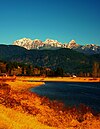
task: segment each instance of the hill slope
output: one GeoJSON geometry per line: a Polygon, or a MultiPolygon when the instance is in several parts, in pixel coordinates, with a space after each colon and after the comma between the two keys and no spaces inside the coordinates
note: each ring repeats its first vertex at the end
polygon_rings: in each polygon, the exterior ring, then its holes
{"type": "Polygon", "coordinates": [[[58,67],[65,69],[63,70],[70,73],[75,73],[80,72],[80,70],[84,72],[90,72],[92,68],[92,65],[94,61],[100,61],[100,56],[99,54],[95,55],[90,55],[92,56],[86,55],[85,55],[82,53],[77,52],[73,50],[65,48],[56,50],[28,50],[24,48],[18,46],[10,45],[0,45],[0,60],[2,60],[14,62],[20,62],[32,64],[35,66],[49,67],[50,68],[54,69],[58,67]]]}

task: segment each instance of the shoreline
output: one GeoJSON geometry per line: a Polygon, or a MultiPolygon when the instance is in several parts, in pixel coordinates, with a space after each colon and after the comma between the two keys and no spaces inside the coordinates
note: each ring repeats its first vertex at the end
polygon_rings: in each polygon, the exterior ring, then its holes
{"type": "Polygon", "coordinates": [[[11,90],[15,90],[20,92],[21,91],[26,91],[31,88],[32,88],[43,85],[44,84],[46,83],[42,82],[30,82],[21,80],[17,80],[16,78],[16,80],[12,82],[13,81],[10,81],[4,82],[10,86],[11,90]]]}
{"type": "Polygon", "coordinates": [[[31,88],[33,88],[38,86],[42,86],[42,85],[46,83],[44,82],[73,82],[73,83],[75,82],[86,83],[84,82],[89,83],[87,82],[92,83],[98,83],[100,82],[100,78],[93,79],[93,78],[75,77],[77,78],[69,77],[32,77],[26,76],[28,77],[22,76],[17,76],[15,80],[13,81],[11,80],[10,82],[10,80],[2,82],[0,83],[5,83],[9,85],[10,86],[12,90],[22,91],[26,91],[31,88]]]}
{"type": "Polygon", "coordinates": [[[100,82],[100,78],[84,77],[27,77],[21,76],[23,77],[17,77],[17,80],[26,81],[39,82],[100,82]]]}
{"type": "MultiPolygon", "coordinates": [[[[60,82],[67,82],[71,81],[72,82],[76,82],[80,80],[80,82],[87,82],[85,81],[92,82],[99,82],[99,79],[94,80],[90,80],[93,78],[71,78],[59,77],[55,78],[31,77],[26,77],[22,76],[24,77],[16,77],[16,80],[12,81],[10,80],[2,82],[0,83],[2,84],[8,84],[8,88],[9,86],[11,89],[11,91],[6,93],[6,91],[7,89],[1,89],[1,101],[4,102],[0,104],[0,109],[2,109],[0,113],[0,126],[6,129],[8,128],[11,129],[15,129],[15,127],[19,129],[25,128],[24,129],[30,128],[33,129],[37,129],[37,125],[38,127],[38,129],[60,129],[64,128],[69,129],[74,129],[74,127],[77,129],[83,127],[84,129],[88,129],[89,125],[90,127],[90,128],[94,129],[99,127],[100,123],[99,117],[93,116],[93,115],[90,111],[90,113],[87,112],[88,110],[86,107],[87,111],[86,110],[81,113],[81,116],[83,120],[82,122],[78,121],[78,118],[76,120],[77,112],[78,114],[79,117],[80,113],[79,111],[73,108],[69,110],[70,116],[70,120],[68,113],[64,111],[63,110],[62,106],[58,103],[54,102],[55,103],[50,102],[48,99],[39,97],[38,95],[32,93],[32,95],[29,90],[29,89],[38,86],[42,86],[46,82],[51,81],[51,82],[55,81],[60,82]],[[70,112],[73,111],[73,109],[76,114],[74,115],[70,112]],[[68,119],[67,117],[64,116],[68,115],[68,119]],[[56,108],[56,106],[58,107],[60,108],[56,108]],[[86,118],[86,119],[84,118],[85,116],[86,118]],[[66,118],[66,122],[65,119],[65,117],[66,118]],[[6,126],[7,128],[4,127],[6,126]],[[5,101],[6,99],[6,103],[5,101]]],[[[3,88],[3,85],[1,87],[3,88]]]]}

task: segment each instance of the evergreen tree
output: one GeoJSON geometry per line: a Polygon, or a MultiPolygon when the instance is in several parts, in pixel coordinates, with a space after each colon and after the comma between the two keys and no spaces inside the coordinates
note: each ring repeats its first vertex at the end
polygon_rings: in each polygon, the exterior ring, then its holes
{"type": "Polygon", "coordinates": [[[100,63],[98,62],[94,62],[93,67],[93,74],[92,72],[93,77],[100,77],[100,63]]]}

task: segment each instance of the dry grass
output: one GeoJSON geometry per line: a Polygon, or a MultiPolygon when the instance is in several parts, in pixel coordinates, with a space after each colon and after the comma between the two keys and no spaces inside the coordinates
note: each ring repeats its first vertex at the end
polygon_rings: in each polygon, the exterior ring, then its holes
{"type": "Polygon", "coordinates": [[[6,83],[10,86],[12,90],[22,91],[26,90],[25,91],[30,88],[33,87],[39,86],[44,84],[44,82],[29,82],[24,80],[22,81],[17,79],[16,81],[7,81],[6,83]]]}
{"type": "Polygon", "coordinates": [[[100,116],[94,116],[92,111],[87,107],[83,105],[79,105],[78,109],[75,107],[69,107],[65,108],[63,104],[56,101],[51,101],[45,97],[41,97],[35,94],[34,94],[24,90],[30,88],[28,87],[36,86],[43,83],[30,82],[22,81],[18,80],[14,82],[8,82],[9,85],[2,83],[0,87],[0,129],[59,129],[99,129],[100,125],[100,116]]]}
{"type": "MultiPolygon", "coordinates": [[[[42,124],[39,122],[38,122],[36,118],[28,114],[22,113],[18,111],[14,110],[10,108],[6,108],[5,106],[0,105],[0,129],[49,129],[51,128],[47,126],[42,124]]],[[[53,129],[55,129],[54,127],[53,129]]]]}

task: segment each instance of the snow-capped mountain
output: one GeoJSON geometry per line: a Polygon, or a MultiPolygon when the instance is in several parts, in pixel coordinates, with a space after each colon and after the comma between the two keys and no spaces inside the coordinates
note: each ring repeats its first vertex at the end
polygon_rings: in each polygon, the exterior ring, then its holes
{"type": "Polygon", "coordinates": [[[39,47],[42,47],[44,45],[42,41],[38,39],[32,40],[28,38],[24,38],[14,41],[13,45],[17,45],[25,48],[29,50],[32,49],[39,49],[39,47]]]}
{"type": "Polygon", "coordinates": [[[52,49],[52,48],[56,49],[63,48],[67,48],[75,50],[86,54],[96,54],[100,53],[100,46],[99,46],[92,44],[82,46],[82,45],[77,44],[75,40],[72,40],[68,43],[64,43],[64,44],[60,42],[59,42],[56,40],[50,39],[46,39],[44,42],[38,39],[34,39],[34,40],[27,38],[24,38],[14,41],[13,45],[17,45],[25,48],[29,50],[32,49],[41,49],[39,50],[48,49],[52,49]]]}
{"type": "Polygon", "coordinates": [[[47,39],[43,42],[46,46],[57,47],[62,47],[62,43],[61,43],[56,40],[51,39],[47,39]]]}
{"type": "Polygon", "coordinates": [[[32,40],[28,38],[24,38],[14,41],[13,45],[17,45],[25,48],[30,50],[31,49],[33,48],[33,40],[32,40]]]}
{"type": "Polygon", "coordinates": [[[38,49],[42,47],[44,48],[48,47],[46,48],[50,47],[48,48],[52,47],[56,47],[54,48],[60,47],[60,48],[64,45],[56,40],[50,39],[46,39],[43,43],[41,40],[37,39],[32,40],[28,38],[23,38],[15,41],[14,41],[13,45],[17,45],[23,47],[27,49],[38,49]]]}
{"type": "Polygon", "coordinates": [[[81,46],[76,49],[77,51],[88,54],[100,54],[100,46],[98,46],[94,44],[88,44],[90,45],[81,46]]]}
{"type": "Polygon", "coordinates": [[[77,44],[75,40],[72,40],[68,43],[67,48],[74,49],[72,48],[76,48],[80,46],[81,45],[77,44]]]}

